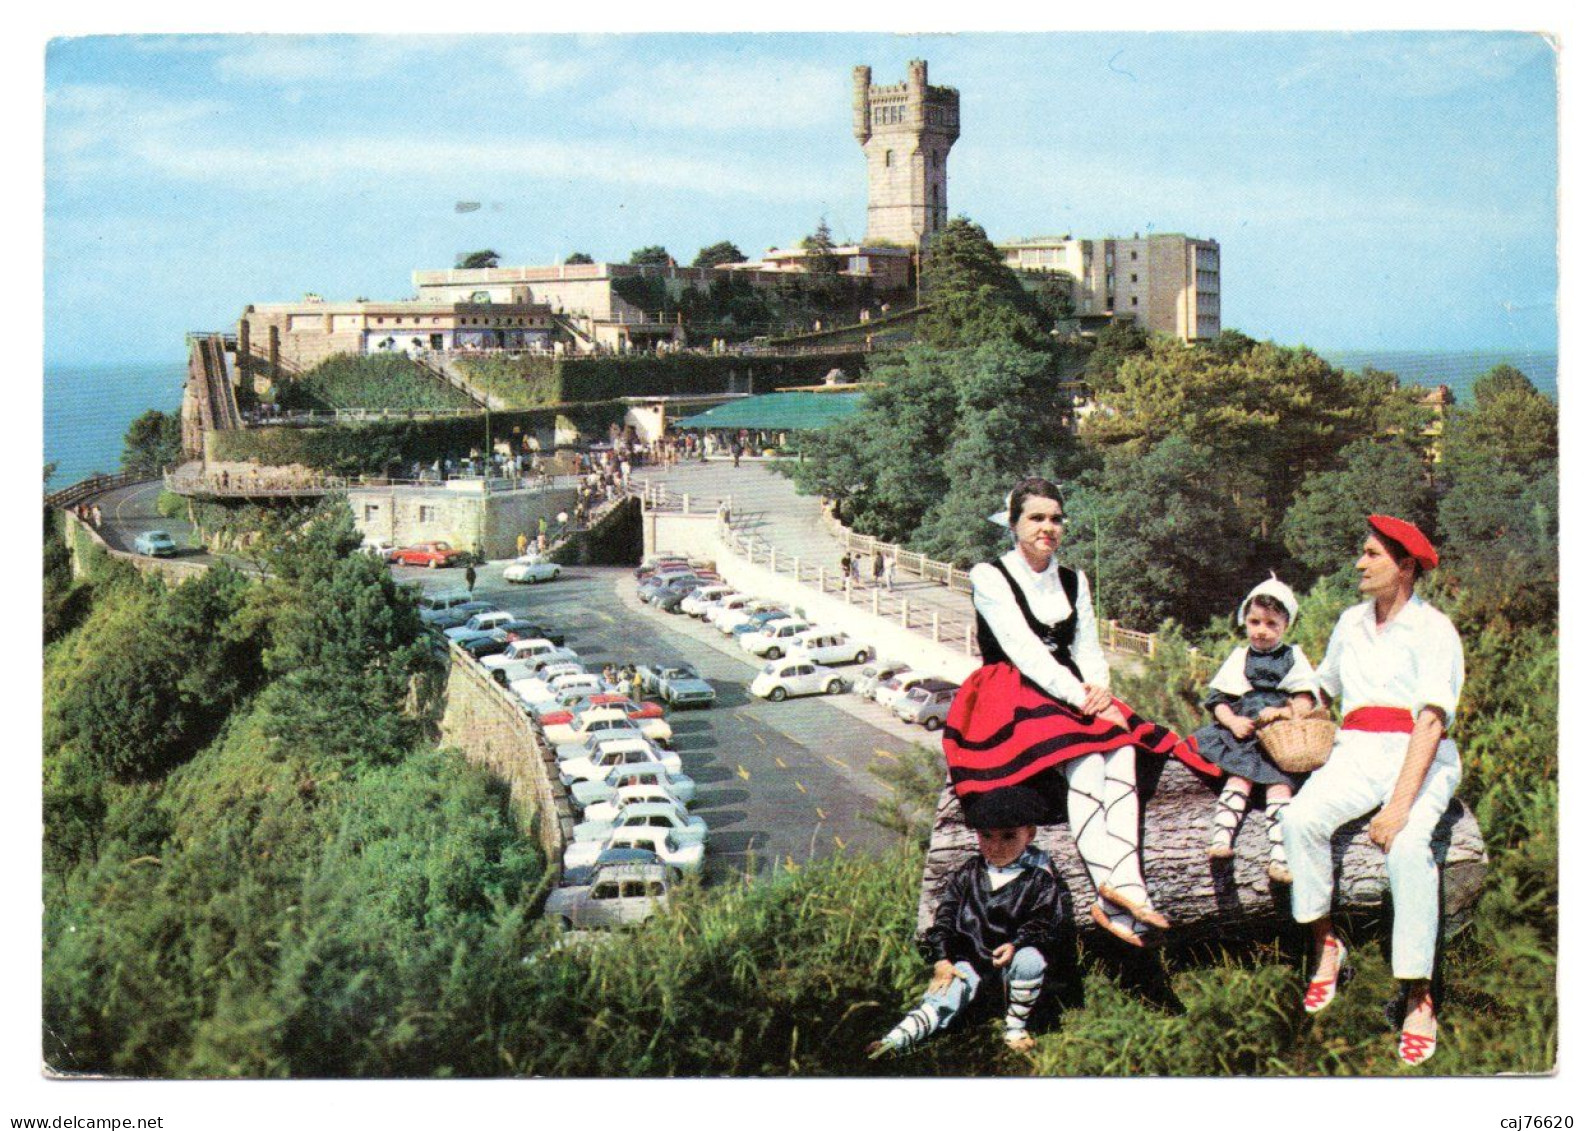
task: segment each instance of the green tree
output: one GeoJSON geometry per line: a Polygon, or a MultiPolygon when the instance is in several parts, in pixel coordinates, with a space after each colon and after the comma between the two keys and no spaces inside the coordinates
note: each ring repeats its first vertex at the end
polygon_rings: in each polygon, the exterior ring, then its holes
{"type": "Polygon", "coordinates": [[[996,250],[981,227],[962,216],[949,221],[931,243],[924,261],[922,280],[924,298],[931,308],[918,322],[918,335],[923,341],[941,348],[971,347],[993,340],[1009,341],[1028,349],[1049,348],[1050,338],[1040,330],[1037,305],[996,250]]]}
{"type": "Polygon", "coordinates": [[[477,269],[492,268],[498,265],[501,256],[493,250],[487,249],[458,254],[457,265],[458,269],[477,269]]]}
{"type": "Polygon", "coordinates": [[[593,264],[594,260],[591,256],[583,252],[574,252],[567,256],[563,262],[568,265],[574,265],[593,264]]]}
{"type": "Polygon", "coordinates": [[[121,465],[123,472],[146,477],[157,477],[165,468],[179,465],[182,457],[181,424],[179,414],[148,410],[133,420],[125,434],[121,465]]]}
{"type": "Polygon", "coordinates": [[[1134,320],[1129,318],[1114,320],[1106,324],[1096,336],[1096,344],[1085,365],[1085,377],[1091,386],[1098,390],[1110,389],[1118,369],[1129,357],[1147,352],[1150,341],[1150,334],[1134,320]]]}
{"type": "Polygon", "coordinates": [[[1351,568],[1365,533],[1364,517],[1372,513],[1385,513],[1414,522],[1427,530],[1433,529],[1434,501],[1428,469],[1421,455],[1400,439],[1356,441],[1340,452],[1338,469],[1313,474],[1304,481],[1281,523],[1282,540],[1295,559],[1316,576],[1351,568]]]}
{"type": "Polygon", "coordinates": [[[748,257],[731,241],[722,241],[700,248],[692,263],[694,268],[708,268],[726,264],[746,262],[748,257]]]}
{"type": "Polygon", "coordinates": [[[1066,502],[1071,518],[1062,555],[1088,572],[1105,615],[1138,630],[1151,630],[1172,618],[1194,631],[1232,613],[1247,590],[1267,573],[1268,566],[1239,515],[1227,504],[1233,489],[1232,477],[1215,453],[1173,435],[1141,455],[1119,450],[1107,452],[1102,470],[1084,476],[1066,502]]]}
{"type": "Polygon", "coordinates": [[[674,260],[664,247],[660,245],[650,245],[635,250],[630,254],[629,263],[633,265],[649,265],[668,266],[673,264],[674,260]]]}
{"type": "Polygon", "coordinates": [[[827,220],[822,216],[814,232],[801,241],[801,246],[807,253],[802,262],[809,275],[817,277],[830,277],[838,274],[841,266],[840,258],[835,253],[835,245],[827,220]]]}

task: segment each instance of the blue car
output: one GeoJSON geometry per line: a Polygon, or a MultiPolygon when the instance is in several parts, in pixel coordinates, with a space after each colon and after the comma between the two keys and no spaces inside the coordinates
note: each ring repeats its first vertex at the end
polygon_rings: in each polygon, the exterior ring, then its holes
{"type": "Polygon", "coordinates": [[[137,536],[134,542],[134,551],[140,555],[159,557],[176,556],[178,552],[177,545],[167,532],[160,530],[152,530],[137,536]]]}

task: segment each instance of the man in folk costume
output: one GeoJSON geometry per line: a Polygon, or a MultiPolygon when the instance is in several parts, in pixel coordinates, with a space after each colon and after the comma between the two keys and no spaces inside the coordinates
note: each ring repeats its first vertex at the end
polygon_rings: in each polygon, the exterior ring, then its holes
{"type": "Polygon", "coordinates": [[[1369,838],[1385,852],[1394,912],[1392,951],[1393,974],[1405,984],[1405,1013],[1398,1049],[1399,1059],[1413,1066],[1425,1062],[1436,1049],[1436,1016],[1430,989],[1440,912],[1439,873],[1429,842],[1462,777],[1457,747],[1447,738],[1465,675],[1461,639],[1450,620],[1413,593],[1417,576],[1439,564],[1436,549],[1414,524],[1388,516],[1370,515],[1370,532],[1356,566],[1366,601],[1345,611],[1338,620],[1316,679],[1327,698],[1340,697],[1343,720],[1328,762],[1313,774],[1283,816],[1292,883],[1292,908],[1296,920],[1311,924],[1316,951],[1314,973],[1305,996],[1305,1011],[1317,1014],[1334,1000],[1347,951],[1332,926],[1333,834],[1343,824],[1378,809],[1369,827],[1369,838]]]}

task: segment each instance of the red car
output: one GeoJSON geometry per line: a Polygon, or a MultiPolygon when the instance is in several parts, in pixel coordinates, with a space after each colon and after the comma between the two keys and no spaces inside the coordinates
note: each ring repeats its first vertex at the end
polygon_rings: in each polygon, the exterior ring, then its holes
{"type": "MultiPolygon", "coordinates": [[[[636,703],[627,697],[613,694],[597,694],[590,697],[589,708],[602,707],[615,707],[624,710],[630,719],[637,720],[664,717],[664,708],[659,704],[645,701],[636,703]]],[[[571,722],[574,714],[570,709],[543,714],[538,721],[544,726],[571,722]]]]}
{"type": "Polygon", "coordinates": [[[412,546],[399,548],[392,553],[390,560],[396,564],[412,566],[425,566],[432,569],[455,564],[456,560],[462,556],[462,551],[452,548],[449,543],[442,541],[421,542],[412,546]]]}

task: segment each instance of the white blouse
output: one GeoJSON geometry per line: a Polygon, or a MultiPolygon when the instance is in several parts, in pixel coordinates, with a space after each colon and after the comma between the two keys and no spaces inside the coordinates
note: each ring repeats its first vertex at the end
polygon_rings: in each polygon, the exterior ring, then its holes
{"type": "MultiPolygon", "coordinates": [[[[1026,676],[1049,695],[1079,709],[1085,700],[1084,683],[1109,688],[1109,668],[1100,646],[1086,574],[1078,570],[1076,637],[1070,652],[1083,677],[1081,681],[1062,665],[1028,626],[1003,575],[991,563],[979,563],[970,572],[974,604],[1011,662],[1026,676]]],[[[1033,615],[1047,625],[1063,621],[1073,610],[1060,583],[1055,557],[1043,572],[1036,573],[1016,547],[1000,559],[1023,592],[1033,615]]]]}
{"type": "MultiPolygon", "coordinates": [[[[1247,656],[1251,646],[1244,645],[1236,648],[1210,681],[1209,688],[1234,698],[1239,698],[1253,689],[1245,674],[1247,656]]],[[[1292,644],[1293,664],[1277,689],[1290,695],[1301,693],[1315,694],[1316,689],[1316,674],[1309,660],[1299,646],[1292,644]]]]}

